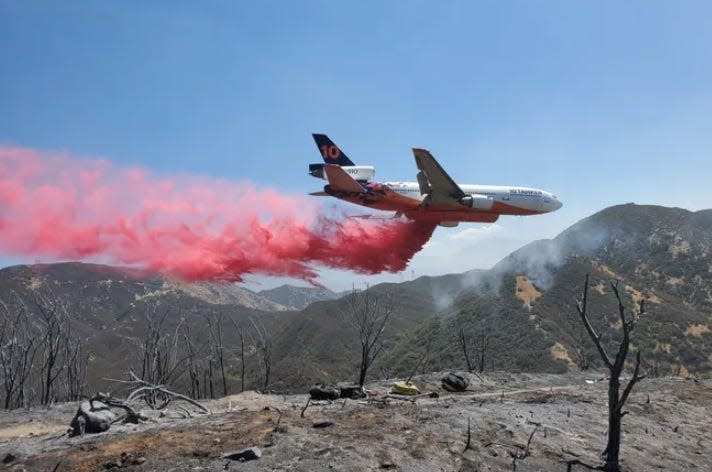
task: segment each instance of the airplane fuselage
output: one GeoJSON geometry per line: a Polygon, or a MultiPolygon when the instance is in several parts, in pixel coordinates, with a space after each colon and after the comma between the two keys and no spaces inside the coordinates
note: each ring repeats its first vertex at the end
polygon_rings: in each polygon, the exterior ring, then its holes
{"type": "MultiPolygon", "coordinates": [[[[479,185],[472,185],[466,184],[460,186],[465,193],[485,196],[493,199],[492,211],[500,214],[515,215],[529,215],[547,213],[559,209],[561,205],[556,196],[549,192],[533,188],[509,186],[479,185]]],[[[395,192],[422,203],[424,196],[420,194],[420,189],[418,183],[412,182],[386,182],[385,184],[395,192]]]]}
{"type": "Polygon", "coordinates": [[[428,220],[443,222],[495,222],[500,215],[533,215],[551,212],[561,207],[560,201],[551,193],[540,189],[512,186],[476,185],[460,185],[463,191],[469,194],[486,197],[492,204],[486,203],[478,208],[472,208],[461,205],[457,209],[450,205],[441,205],[427,202],[427,195],[421,195],[419,184],[415,182],[371,182],[364,185],[373,193],[366,195],[332,190],[329,185],[324,188],[325,192],[337,198],[359,205],[380,210],[398,212],[411,219],[428,220]]]}

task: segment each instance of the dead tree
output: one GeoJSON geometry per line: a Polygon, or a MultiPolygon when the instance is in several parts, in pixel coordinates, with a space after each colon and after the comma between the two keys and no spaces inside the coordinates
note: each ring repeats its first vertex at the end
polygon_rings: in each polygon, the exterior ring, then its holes
{"type": "Polygon", "coordinates": [[[244,393],[245,385],[245,370],[246,366],[245,347],[245,338],[246,334],[244,328],[237,323],[233,318],[232,322],[238,334],[240,343],[239,347],[240,355],[240,370],[240,391],[244,393]]]}
{"type": "Polygon", "coordinates": [[[202,356],[203,351],[207,348],[209,341],[205,341],[201,346],[196,346],[190,331],[189,324],[185,323],[182,328],[183,332],[181,335],[184,342],[186,355],[188,378],[190,385],[190,390],[192,398],[205,398],[209,395],[206,387],[207,383],[202,381],[205,375],[205,362],[202,356]]]}
{"type": "Polygon", "coordinates": [[[471,338],[467,332],[464,326],[460,326],[457,332],[457,337],[465,359],[467,371],[472,372],[475,367],[471,359],[471,352],[472,348],[471,344],[471,338]]]}
{"type": "Polygon", "coordinates": [[[69,331],[66,335],[65,346],[66,372],[65,380],[66,400],[71,401],[76,401],[84,398],[84,391],[87,372],[88,354],[82,345],[81,340],[77,339],[72,339],[69,331]]]}
{"type": "Polygon", "coordinates": [[[431,340],[429,340],[424,347],[423,351],[421,355],[406,380],[406,384],[410,384],[411,379],[417,372],[417,371],[428,357],[430,356],[431,350],[431,340]]]}
{"type": "Polygon", "coordinates": [[[581,332],[579,338],[578,336],[577,344],[575,348],[576,354],[576,364],[582,372],[589,369],[590,365],[589,360],[586,351],[585,347],[586,341],[586,336],[581,332]]]}
{"type": "Polygon", "coordinates": [[[246,363],[245,350],[245,336],[243,328],[239,328],[238,332],[240,340],[240,357],[241,367],[240,380],[241,384],[240,388],[243,393],[245,389],[245,367],[246,363]]]}
{"type": "Polygon", "coordinates": [[[42,362],[40,368],[41,394],[41,402],[42,406],[48,406],[54,401],[56,394],[56,382],[66,368],[66,343],[70,337],[68,333],[69,326],[69,315],[68,308],[65,302],[49,294],[34,294],[34,307],[39,319],[41,334],[40,349],[42,357],[42,362]]]}
{"type": "Polygon", "coordinates": [[[142,400],[149,406],[154,409],[165,409],[172,400],[181,400],[199,408],[203,413],[208,413],[211,411],[192,398],[167,389],[164,385],[156,385],[145,381],[139,378],[133,371],[128,371],[131,379],[127,381],[114,379],[106,379],[111,381],[128,384],[132,384],[136,387],[129,395],[125,403],[129,404],[137,400],[142,400]],[[165,400],[159,405],[155,405],[152,400],[158,396],[165,400]]]}
{"type": "Polygon", "coordinates": [[[473,327],[466,324],[460,324],[457,328],[457,339],[464,356],[468,372],[473,372],[477,369],[480,373],[484,371],[485,365],[486,354],[488,346],[488,338],[486,329],[483,326],[477,336],[473,332],[473,327]]]}
{"type": "Polygon", "coordinates": [[[361,292],[353,292],[346,297],[346,307],[342,312],[342,318],[356,331],[360,346],[360,359],[358,379],[359,387],[364,385],[368,370],[383,349],[382,336],[387,326],[395,307],[395,298],[391,292],[380,293],[368,288],[361,292]]]}
{"type": "Polygon", "coordinates": [[[593,341],[605,366],[609,369],[610,377],[608,387],[608,442],[604,451],[605,463],[602,469],[611,472],[616,472],[620,470],[619,459],[621,435],[621,420],[628,412],[622,410],[635,384],[645,377],[639,373],[640,363],[640,350],[636,354],[636,359],[633,376],[620,394],[620,376],[624,368],[629,349],[630,335],[640,316],[644,314],[644,298],[639,303],[638,312],[629,319],[618,289],[618,282],[610,283],[617,301],[623,336],[620,342],[615,358],[611,359],[601,341],[601,337],[595,331],[589,320],[587,312],[587,296],[589,284],[589,278],[587,273],[581,300],[577,302],[577,310],[589,336],[593,341]]]}
{"type": "Polygon", "coordinates": [[[223,396],[227,396],[227,381],[225,369],[225,350],[223,344],[223,320],[224,316],[223,312],[219,312],[214,315],[205,315],[206,321],[208,326],[208,330],[211,350],[220,370],[223,396]]]}
{"type": "MultiPolygon", "coordinates": [[[[183,321],[181,317],[173,333],[166,334],[163,325],[170,311],[166,309],[162,314],[157,314],[157,307],[148,307],[146,313],[146,332],[141,345],[142,354],[140,379],[151,384],[158,385],[170,384],[181,373],[180,369],[188,357],[178,358],[180,336],[179,335],[183,321]]],[[[166,402],[165,396],[159,390],[154,390],[155,397],[146,400],[153,407],[166,402]]]]}
{"type": "Polygon", "coordinates": [[[5,409],[27,406],[26,387],[29,381],[36,354],[40,348],[38,333],[34,331],[24,304],[11,308],[4,302],[0,300],[0,367],[2,374],[4,396],[3,405],[5,409]]]}
{"type": "Polygon", "coordinates": [[[485,357],[487,352],[488,346],[489,337],[488,337],[486,329],[483,327],[480,334],[479,351],[479,371],[480,373],[484,372],[485,364],[485,357]]]}
{"type": "Polygon", "coordinates": [[[254,337],[255,350],[259,356],[261,376],[262,391],[266,392],[268,388],[271,374],[272,357],[273,345],[271,333],[266,328],[262,320],[254,317],[249,318],[251,324],[254,337]]]}

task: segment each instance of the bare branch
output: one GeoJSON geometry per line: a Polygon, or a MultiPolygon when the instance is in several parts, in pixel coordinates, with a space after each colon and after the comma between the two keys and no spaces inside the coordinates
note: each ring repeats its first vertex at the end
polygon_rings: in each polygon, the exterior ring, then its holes
{"type": "Polygon", "coordinates": [[[629,381],[620,399],[619,404],[619,410],[622,409],[628,398],[632,389],[636,383],[645,378],[645,376],[639,374],[639,371],[641,359],[640,358],[641,354],[639,349],[636,354],[636,364],[634,370],[633,376],[629,381]]]}
{"type": "Polygon", "coordinates": [[[467,450],[471,449],[471,419],[472,418],[468,417],[467,431],[466,436],[466,444],[463,450],[463,455],[467,450]]]}
{"type": "Polygon", "coordinates": [[[363,386],[369,368],[382,351],[383,346],[381,338],[388,325],[391,316],[395,308],[395,298],[391,292],[379,293],[367,287],[362,293],[354,291],[346,297],[347,309],[340,313],[343,319],[347,323],[356,331],[360,345],[360,362],[358,380],[359,385],[363,386]]]}
{"type": "Polygon", "coordinates": [[[597,335],[588,318],[587,313],[587,297],[589,285],[589,275],[586,274],[582,298],[582,300],[576,304],[576,308],[589,335],[593,341],[604,363],[608,368],[612,368],[613,364],[601,343],[600,336],[597,335]]]}

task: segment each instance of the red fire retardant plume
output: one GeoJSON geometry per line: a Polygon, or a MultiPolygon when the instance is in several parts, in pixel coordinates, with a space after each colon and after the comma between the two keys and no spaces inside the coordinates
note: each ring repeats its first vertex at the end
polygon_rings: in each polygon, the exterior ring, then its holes
{"type": "Polygon", "coordinates": [[[305,197],[284,195],[268,189],[259,189],[247,182],[233,182],[188,176],[157,178],[138,168],[120,168],[106,161],[77,159],[64,154],[38,152],[33,150],[0,146],[0,252],[7,256],[30,256],[35,259],[92,261],[130,266],[148,273],[158,273],[186,281],[210,280],[241,281],[245,274],[269,274],[313,280],[318,276],[313,265],[352,270],[361,273],[396,272],[404,269],[414,254],[419,251],[433,234],[433,224],[376,220],[330,219],[320,214],[320,206],[305,197]]]}

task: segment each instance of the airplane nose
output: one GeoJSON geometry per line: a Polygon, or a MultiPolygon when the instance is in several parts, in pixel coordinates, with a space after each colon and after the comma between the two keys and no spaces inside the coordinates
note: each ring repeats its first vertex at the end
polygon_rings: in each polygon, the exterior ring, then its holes
{"type": "Polygon", "coordinates": [[[560,200],[556,199],[553,203],[553,210],[556,210],[560,209],[563,205],[563,204],[560,200]]]}

